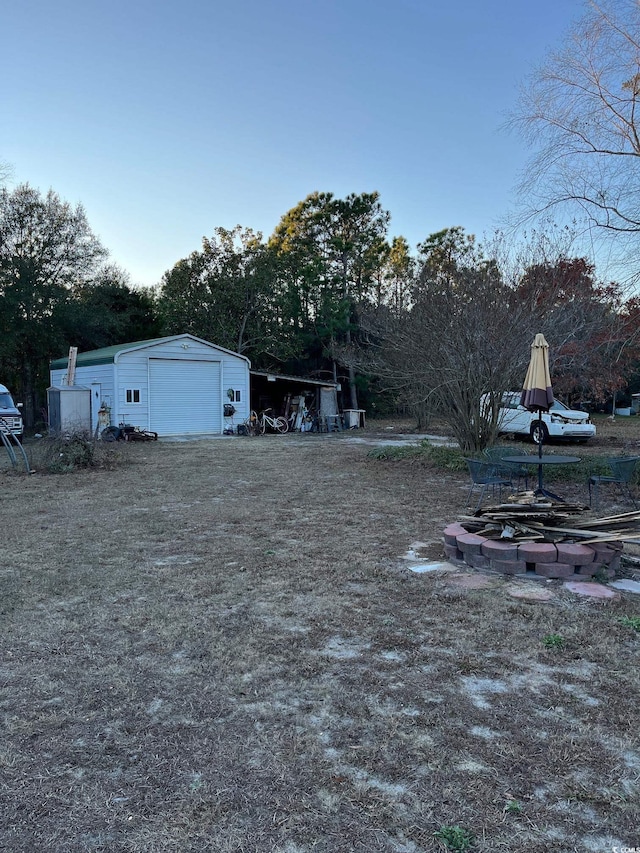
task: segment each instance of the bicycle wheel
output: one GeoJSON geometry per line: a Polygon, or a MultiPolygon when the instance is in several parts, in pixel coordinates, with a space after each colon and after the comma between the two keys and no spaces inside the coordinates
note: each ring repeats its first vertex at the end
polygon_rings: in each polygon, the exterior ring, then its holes
{"type": "Polygon", "coordinates": [[[266,417],[263,413],[260,417],[258,427],[259,425],[259,430],[262,435],[264,435],[266,431],[267,425],[267,419],[266,417]]]}
{"type": "Polygon", "coordinates": [[[246,435],[251,436],[257,435],[258,427],[258,419],[257,415],[255,411],[251,411],[249,417],[244,421],[243,425],[246,430],[246,435]]]}
{"type": "Polygon", "coordinates": [[[287,433],[289,428],[288,421],[283,417],[277,417],[274,422],[274,427],[277,432],[281,434],[287,433]]]}

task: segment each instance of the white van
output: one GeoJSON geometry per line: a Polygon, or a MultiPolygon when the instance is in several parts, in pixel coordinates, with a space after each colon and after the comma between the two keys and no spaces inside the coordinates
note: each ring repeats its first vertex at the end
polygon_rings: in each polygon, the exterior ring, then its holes
{"type": "Polygon", "coordinates": [[[7,387],[0,383],[0,431],[6,434],[11,434],[21,440],[23,435],[23,421],[19,409],[23,404],[16,405],[7,387]]]}

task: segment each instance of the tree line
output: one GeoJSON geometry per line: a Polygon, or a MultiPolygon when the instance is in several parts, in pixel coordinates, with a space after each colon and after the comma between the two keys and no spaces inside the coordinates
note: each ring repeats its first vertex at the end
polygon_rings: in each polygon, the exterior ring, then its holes
{"type": "Polygon", "coordinates": [[[462,447],[475,450],[490,441],[496,423],[477,418],[479,394],[520,387],[534,333],[543,331],[551,344],[552,371],[557,390],[574,399],[601,399],[625,386],[635,373],[638,356],[638,299],[625,299],[619,285],[597,281],[593,266],[584,258],[570,256],[560,242],[542,234],[529,241],[526,254],[516,259],[498,240],[488,249],[458,226],[430,235],[413,252],[404,237],[389,237],[390,215],[375,192],[338,197],[316,191],[286,213],[268,239],[248,228],[217,229],[201,246],[166,272],[156,289],[133,288],[125,271],[108,263],[108,253],[93,234],[82,206],[71,207],[50,190],[45,196],[27,184],[0,193],[0,308],[3,332],[0,342],[0,376],[24,403],[26,426],[36,425],[45,404],[49,361],[77,345],[80,351],[186,332],[248,356],[257,368],[342,382],[344,406],[382,411],[401,407],[413,411],[423,427],[434,412],[446,417],[462,447]]]}

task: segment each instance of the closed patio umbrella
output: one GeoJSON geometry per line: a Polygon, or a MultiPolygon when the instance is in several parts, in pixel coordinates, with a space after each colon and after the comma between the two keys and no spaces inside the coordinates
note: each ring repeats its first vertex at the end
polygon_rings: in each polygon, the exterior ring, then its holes
{"type": "Polygon", "coordinates": [[[543,334],[537,333],[531,346],[531,356],[524,382],[521,397],[521,405],[531,411],[548,411],[554,400],[551,383],[549,364],[548,344],[543,334]]]}
{"type": "MultiPolygon", "coordinates": [[[[549,349],[548,344],[543,334],[537,333],[531,346],[531,357],[525,378],[521,395],[521,405],[531,411],[538,411],[540,421],[543,411],[548,411],[554,401],[549,368],[549,349]]],[[[543,493],[542,476],[542,467],[541,463],[538,467],[538,491],[543,493]]],[[[544,430],[540,429],[539,433],[538,450],[540,459],[542,456],[542,446],[544,435],[544,430]]]]}

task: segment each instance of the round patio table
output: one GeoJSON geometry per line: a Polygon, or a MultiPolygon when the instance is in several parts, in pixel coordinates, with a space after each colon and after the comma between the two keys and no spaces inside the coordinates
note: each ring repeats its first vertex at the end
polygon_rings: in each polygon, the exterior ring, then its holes
{"type": "Polygon", "coordinates": [[[581,461],[580,457],[555,454],[529,455],[524,455],[503,456],[503,462],[518,464],[535,465],[538,467],[538,488],[535,493],[537,495],[543,495],[557,500],[562,501],[563,499],[543,488],[543,475],[542,473],[544,465],[552,465],[575,464],[581,461]]]}

